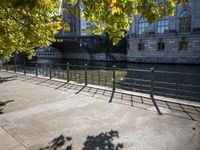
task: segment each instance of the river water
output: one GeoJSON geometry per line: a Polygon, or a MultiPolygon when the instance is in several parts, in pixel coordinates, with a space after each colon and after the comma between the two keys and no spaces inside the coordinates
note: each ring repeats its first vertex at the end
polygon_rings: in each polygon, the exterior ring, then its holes
{"type": "Polygon", "coordinates": [[[151,64],[145,63],[147,64],[141,63],[136,63],[118,62],[112,62],[94,61],[89,61],[71,60],[66,61],[69,62],[71,64],[78,65],[82,65],[87,64],[91,66],[111,67],[115,65],[117,68],[132,69],[150,70],[150,68],[155,68],[155,70],[162,71],[176,72],[191,73],[195,73],[200,74],[200,65],[184,65],[166,64],[151,64]]]}

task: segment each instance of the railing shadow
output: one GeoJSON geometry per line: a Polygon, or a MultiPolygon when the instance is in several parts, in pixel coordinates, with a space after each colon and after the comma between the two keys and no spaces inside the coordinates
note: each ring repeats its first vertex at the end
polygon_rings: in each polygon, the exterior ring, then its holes
{"type": "Polygon", "coordinates": [[[116,103],[133,107],[138,107],[136,108],[142,109],[149,110],[148,108],[153,106],[156,110],[159,115],[168,115],[185,119],[187,119],[200,122],[200,107],[194,106],[185,105],[180,103],[170,102],[157,99],[153,98],[142,97],[142,96],[139,97],[135,95],[133,95],[117,92],[116,91],[114,92],[111,90],[97,89],[99,88],[90,87],[86,86],[88,87],[84,87],[84,91],[83,89],[81,93],[78,94],[86,94],[92,97],[93,97],[110,102],[116,103]],[[162,112],[162,109],[160,108],[168,109],[170,112],[162,112]],[[118,97],[117,98],[117,94],[119,94],[122,96],[118,97]],[[170,111],[174,111],[178,113],[176,113],[172,112],[170,111]]]}
{"type": "MultiPolygon", "coordinates": [[[[112,102],[120,104],[138,108],[148,110],[148,108],[153,106],[157,109],[156,110],[159,115],[163,115],[163,114],[172,116],[191,120],[200,122],[200,108],[195,106],[190,106],[184,105],[180,103],[169,102],[167,101],[162,101],[158,99],[152,98],[154,99],[141,96],[133,95],[119,92],[110,90],[93,87],[75,84],[73,83],[68,83],[60,81],[52,80],[43,79],[39,79],[39,81],[36,80],[39,78],[32,78],[33,82],[38,84],[38,82],[42,85],[46,86],[51,87],[58,90],[66,91],[69,89],[74,90],[75,95],[76,94],[80,94],[89,96],[104,100],[108,102],[112,102]],[[179,113],[170,113],[162,112],[161,108],[169,109],[171,111],[175,111],[179,113]],[[117,95],[121,95],[120,97],[117,95]]],[[[30,82],[30,79],[26,81],[30,82]]]]}
{"type": "Polygon", "coordinates": [[[113,99],[115,91],[112,91],[112,93],[110,97],[109,103],[111,103],[113,99]]]}
{"type": "Polygon", "coordinates": [[[161,115],[162,115],[162,113],[159,108],[154,98],[152,96],[151,98],[152,102],[157,111],[158,114],[161,115]]]}
{"type": "Polygon", "coordinates": [[[11,81],[16,80],[17,75],[16,77],[16,75],[5,74],[1,74],[0,77],[0,83],[11,81]]]}

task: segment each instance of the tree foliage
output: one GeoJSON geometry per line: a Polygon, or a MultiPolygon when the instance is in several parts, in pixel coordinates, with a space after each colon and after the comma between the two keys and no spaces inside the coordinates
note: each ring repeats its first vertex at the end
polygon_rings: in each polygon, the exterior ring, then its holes
{"type": "Polygon", "coordinates": [[[18,0],[12,0],[8,2],[7,0],[3,0],[0,6],[0,56],[3,60],[7,61],[15,54],[21,52],[26,52],[30,59],[34,54],[34,50],[36,47],[47,46],[51,44],[51,43],[55,41],[54,36],[58,31],[58,30],[62,28],[69,29],[69,27],[62,23],[62,17],[58,16],[58,10],[60,3],[58,0],[18,0]]]}
{"type": "MultiPolygon", "coordinates": [[[[69,30],[69,26],[63,23],[62,18],[58,15],[58,11],[60,4],[61,0],[0,0],[0,57],[4,60],[9,60],[12,55],[19,52],[26,52],[30,58],[34,55],[34,50],[36,47],[47,46],[55,41],[54,36],[58,31],[60,29],[64,29],[69,30]]],[[[166,15],[173,15],[174,9],[175,4],[180,4],[184,2],[188,3],[188,0],[169,0],[164,3],[157,3],[157,0],[63,0],[68,4],[72,4],[74,7],[70,10],[65,10],[66,13],[71,13],[77,15],[80,10],[80,4],[83,4],[85,9],[82,12],[83,17],[87,20],[91,21],[94,26],[94,34],[100,34],[104,32],[108,33],[110,38],[114,44],[118,44],[119,40],[125,36],[125,31],[129,30],[131,22],[134,20],[134,14],[140,14],[148,20],[148,22],[153,23],[157,19],[161,18],[166,15]]]]}
{"type": "MultiPolygon", "coordinates": [[[[82,12],[82,16],[87,20],[91,21],[94,25],[94,33],[96,34],[100,34],[104,32],[108,33],[110,38],[113,42],[113,44],[117,44],[118,43],[120,39],[124,37],[126,32],[125,31],[129,30],[131,22],[133,21],[136,14],[140,14],[145,18],[146,18],[149,23],[153,23],[156,19],[159,19],[167,15],[173,15],[174,13],[174,7],[177,3],[177,5],[184,3],[188,3],[188,0],[170,0],[166,1],[158,2],[158,0],[80,0],[65,0],[65,2],[70,3],[77,6],[76,3],[82,3],[85,7],[84,11],[82,12]]],[[[80,9],[77,7],[73,8],[77,10],[71,10],[75,12],[76,12],[80,9]]]]}

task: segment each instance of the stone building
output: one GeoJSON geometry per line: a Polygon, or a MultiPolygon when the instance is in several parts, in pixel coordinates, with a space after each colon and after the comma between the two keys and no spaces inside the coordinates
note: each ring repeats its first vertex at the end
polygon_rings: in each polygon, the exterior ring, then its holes
{"type": "MultiPolygon", "coordinates": [[[[175,12],[174,16],[166,16],[160,20],[156,20],[153,24],[148,24],[145,18],[143,18],[139,15],[137,15],[134,21],[131,26],[129,33],[128,42],[128,48],[127,61],[132,62],[137,62],[160,63],[178,63],[183,64],[181,63],[192,64],[200,64],[200,0],[190,0],[190,5],[177,6],[174,8],[175,12]]],[[[161,1],[166,1],[164,0],[158,0],[161,1]]]]}

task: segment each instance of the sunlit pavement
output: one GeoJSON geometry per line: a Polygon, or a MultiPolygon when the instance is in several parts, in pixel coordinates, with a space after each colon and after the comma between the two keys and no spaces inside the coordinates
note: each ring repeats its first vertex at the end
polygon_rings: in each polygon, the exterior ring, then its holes
{"type": "Polygon", "coordinates": [[[115,93],[110,104],[109,102],[112,95],[111,91],[87,87],[64,82],[29,76],[18,75],[1,71],[0,72],[1,79],[0,84],[0,149],[5,150],[23,150],[28,149],[32,150],[71,149],[77,150],[81,149],[86,150],[104,149],[106,150],[125,149],[132,150],[199,150],[200,144],[200,108],[178,104],[163,103],[157,102],[157,109],[151,100],[145,103],[139,102],[138,98],[134,97],[132,103],[126,99],[131,97],[123,97],[115,93]],[[159,108],[160,114],[158,113],[159,108]]]}

